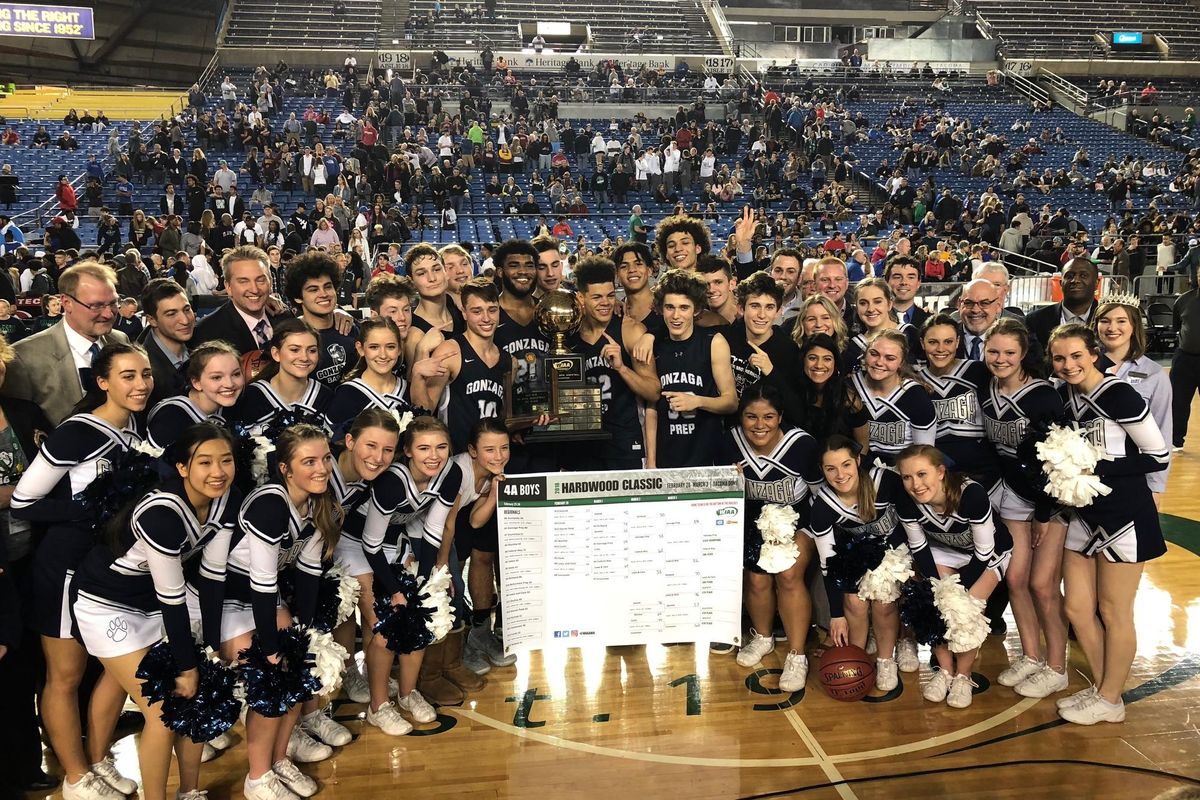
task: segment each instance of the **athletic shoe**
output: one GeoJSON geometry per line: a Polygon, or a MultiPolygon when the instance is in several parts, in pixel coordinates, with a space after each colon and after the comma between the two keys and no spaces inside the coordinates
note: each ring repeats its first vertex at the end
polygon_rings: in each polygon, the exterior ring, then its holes
{"type": "Polygon", "coordinates": [[[110,756],[93,765],[91,771],[119,793],[126,796],[136,794],[138,789],[136,782],[123,776],[118,772],[113,758],[110,756]]]}
{"type": "Polygon", "coordinates": [[[491,671],[492,666],[484,654],[475,648],[471,646],[469,641],[464,641],[462,660],[463,665],[477,675],[483,676],[491,671]]]}
{"type": "Polygon", "coordinates": [[[994,636],[1005,636],[1007,633],[1007,624],[1003,617],[998,617],[998,618],[990,622],[990,626],[989,635],[994,636]]]}
{"type": "Polygon", "coordinates": [[[878,658],[876,661],[876,688],[881,691],[888,692],[894,690],[898,684],[898,667],[896,661],[892,659],[878,658]]]}
{"type": "Polygon", "coordinates": [[[1060,710],[1064,708],[1076,705],[1089,699],[1098,691],[1095,685],[1090,685],[1087,687],[1069,696],[1057,699],[1056,706],[1060,710]]]}
{"type": "Polygon", "coordinates": [[[394,704],[389,701],[382,704],[378,710],[373,711],[368,707],[365,721],[381,730],[386,734],[392,736],[400,736],[410,733],[414,727],[400,715],[394,704]]]}
{"type": "Polygon", "coordinates": [[[965,709],[971,705],[973,696],[972,689],[977,686],[969,676],[960,674],[954,677],[949,690],[946,702],[949,707],[960,709],[965,709]]]}
{"type": "Polygon", "coordinates": [[[1121,723],[1125,720],[1125,706],[1123,702],[1112,704],[1105,700],[1097,691],[1093,696],[1077,704],[1060,709],[1058,713],[1060,717],[1069,722],[1082,725],[1091,725],[1101,722],[1121,723]]]}
{"type": "Polygon", "coordinates": [[[1001,686],[1014,687],[1041,671],[1044,663],[1023,655],[998,675],[997,681],[1001,686]]]}
{"type": "Polygon", "coordinates": [[[742,647],[736,658],[737,663],[743,667],[753,667],[759,664],[764,656],[774,651],[775,645],[772,637],[761,635],[751,628],[751,641],[742,647]]]}
{"type": "Polygon", "coordinates": [[[920,666],[916,641],[908,638],[902,638],[897,643],[895,660],[900,671],[906,673],[919,672],[920,666]]]}
{"type": "Polygon", "coordinates": [[[873,629],[869,629],[867,643],[864,651],[868,654],[876,654],[877,650],[877,644],[873,629]]]}
{"type": "Polygon", "coordinates": [[[82,776],[79,781],[73,784],[63,781],[62,786],[62,792],[64,800],[117,800],[124,796],[95,773],[89,771],[82,776]]]}
{"type": "Polygon", "coordinates": [[[1172,447],[1172,452],[1177,453],[1181,452],[1185,449],[1183,445],[1176,445],[1172,447]]]}
{"type": "Polygon", "coordinates": [[[1041,699],[1053,694],[1064,691],[1067,687],[1069,682],[1068,676],[1064,673],[1059,673],[1047,665],[1043,665],[1041,669],[1016,686],[1013,691],[1024,697],[1041,699]]]}
{"type": "Polygon", "coordinates": [[[791,651],[786,657],[782,673],[778,682],[779,689],[785,692],[794,692],[802,690],[805,686],[808,672],[808,660],[804,654],[791,651]]]}
{"type": "Polygon", "coordinates": [[[436,711],[415,688],[409,695],[398,700],[397,705],[400,711],[408,713],[416,722],[424,724],[434,722],[437,717],[436,711]]]}
{"type": "Polygon", "coordinates": [[[202,744],[202,754],[201,763],[207,763],[218,757],[223,751],[214,747],[214,746],[207,742],[202,744]]]}
{"type": "Polygon", "coordinates": [[[952,682],[950,676],[946,671],[938,669],[934,671],[930,679],[926,685],[922,693],[925,700],[936,703],[943,702],[946,698],[952,682]]]}
{"type": "Polygon", "coordinates": [[[175,795],[175,800],[207,800],[207,790],[192,790],[187,792],[181,792],[177,791],[175,795]]]}
{"type": "Polygon", "coordinates": [[[235,738],[227,731],[219,735],[207,743],[219,751],[228,749],[237,743],[235,738]]]}
{"type": "Polygon", "coordinates": [[[734,649],[734,645],[731,643],[717,642],[711,642],[709,646],[709,652],[713,654],[724,655],[732,653],[734,649]]]}
{"type": "Polygon", "coordinates": [[[319,788],[315,780],[301,772],[293,762],[285,758],[275,763],[272,767],[272,772],[293,792],[300,797],[309,798],[316,794],[319,788]]]}
{"type": "Polygon", "coordinates": [[[315,763],[329,758],[333,753],[332,747],[311,737],[300,725],[293,728],[286,751],[287,758],[299,763],[315,763]]]}
{"type": "Polygon", "coordinates": [[[472,626],[468,634],[468,643],[494,666],[510,666],[516,663],[518,657],[514,654],[505,655],[500,638],[485,626],[472,626]]]}
{"type": "Polygon", "coordinates": [[[333,747],[348,745],[353,739],[353,735],[347,728],[336,721],[331,717],[332,705],[329,704],[306,716],[301,717],[299,726],[312,737],[333,747]]]}
{"type": "Polygon", "coordinates": [[[243,792],[245,800],[299,800],[299,796],[288,787],[274,771],[267,771],[263,776],[253,787],[248,775],[244,783],[243,792]]]}
{"type": "Polygon", "coordinates": [[[346,697],[353,703],[368,703],[370,699],[370,693],[368,684],[364,676],[355,666],[351,665],[342,673],[342,684],[346,697]]]}

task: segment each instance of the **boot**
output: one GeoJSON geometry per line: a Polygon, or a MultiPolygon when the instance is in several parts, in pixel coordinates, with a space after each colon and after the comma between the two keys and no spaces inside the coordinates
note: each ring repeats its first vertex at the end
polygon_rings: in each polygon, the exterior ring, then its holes
{"type": "Polygon", "coordinates": [[[461,705],[466,697],[465,693],[455,684],[446,678],[444,671],[447,649],[447,639],[443,640],[429,646],[425,649],[417,685],[418,690],[429,702],[439,706],[448,706],[461,705]]]}
{"type": "Polygon", "coordinates": [[[463,662],[464,641],[466,637],[466,629],[459,630],[450,632],[446,637],[444,643],[446,650],[444,666],[444,676],[463,690],[468,692],[479,691],[487,685],[487,680],[466,667],[463,662]]]}

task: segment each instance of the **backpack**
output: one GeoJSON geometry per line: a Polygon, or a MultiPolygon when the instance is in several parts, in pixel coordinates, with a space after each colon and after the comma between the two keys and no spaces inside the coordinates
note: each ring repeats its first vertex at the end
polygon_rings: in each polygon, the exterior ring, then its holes
{"type": "Polygon", "coordinates": [[[39,297],[54,292],[54,287],[53,282],[48,272],[44,269],[37,272],[32,279],[29,296],[34,297],[39,297]]]}

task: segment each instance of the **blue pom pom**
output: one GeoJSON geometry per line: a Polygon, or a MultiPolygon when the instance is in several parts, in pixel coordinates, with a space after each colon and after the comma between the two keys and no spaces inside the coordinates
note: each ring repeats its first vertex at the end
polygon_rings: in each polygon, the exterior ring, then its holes
{"type": "Polygon", "coordinates": [[[278,631],[280,663],[276,664],[270,662],[257,634],[253,637],[251,646],[239,653],[240,662],[238,671],[245,689],[247,707],[262,716],[273,718],[283,716],[293,707],[312,698],[320,686],[319,678],[312,673],[316,663],[308,650],[308,635],[295,625],[278,631]]]}
{"type": "Polygon", "coordinates": [[[175,681],[180,672],[177,667],[170,647],[164,640],[150,648],[140,664],[136,676],[142,680],[142,693],[151,704],[162,702],[161,719],[167,728],[198,743],[209,741],[230,729],[238,720],[241,704],[234,694],[237,677],[236,671],[229,667],[208,660],[197,646],[198,686],[196,694],[191,698],[182,698],[174,695],[175,681]]]}
{"type": "Polygon", "coordinates": [[[125,506],[158,488],[162,483],[161,460],[132,449],[126,449],[116,454],[111,461],[111,469],[102,473],[77,496],[86,510],[86,521],[92,525],[93,530],[99,530],[125,506]]]}
{"type": "Polygon", "coordinates": [[[406,597],[407,605],[396,607],[392,606],[389,597],[376,597],[374,608],[378,621],[372,630],[377,634],[383,636],[388,648],[396,653],[405,654],[421,650],[433,643],[433,635],[429,628],[433,611],[421,606],[421,598],[416,578],[398,565],[393,565],[393,573],[399,583],[399,591],[406,597]]]}
{"type": "Polygon", "coordinates": [[[902,623],[910,627],[917,641],[928,646],[945,644],[947,630],[943,618],[934,603],[932,587],[928,580],[907,581],[901,588],[900,613],[902,623]]]}
{"type": "Polygon", "coordinates": [[[761,549],[763,545],[762,533],[757,530],[757,525],[748,523],[744,532],[744,547],[743,556],[744,562],[743,567],[749,569],[757,567],[757,563],[761,555],[761,549]]]}
{"type": "Polygon", "coordinates": [[[859,582],[865,573],[877,568],[882,561],[886,548],[886,542],[873,536],[853,536],[846,538],[838,538],[836,545],[837,549],[833,557],[829,558],[826,563],[826,571],[840,590],[845,593],[857,593],[859,582]]]}

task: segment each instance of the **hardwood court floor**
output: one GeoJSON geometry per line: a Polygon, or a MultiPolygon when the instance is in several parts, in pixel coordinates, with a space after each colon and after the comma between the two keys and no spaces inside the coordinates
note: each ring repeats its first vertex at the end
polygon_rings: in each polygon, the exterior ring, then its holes
{"type": "MultiPolygon", "coordinates": [[[[1126,692],[1127,722],[1081,729],[1058,721],[1052,700],[1029,701],[992,682],[1018,644],[1010,617],[1008,639],[988,639],[977,671],[985,678],[971,708],[960,712],[922,700],[916,675],[902,675],[903,688],[878,702],[847,704],[829,700],[812,678],[806,692],[786,697],[774,688],[784,655],[777,650],[756,671],[739,668],[732,656],[714,656],[694,646],[599,648],[530,654],[513,667],[494,669],[485,688],[460,709],[443,709],[439,722],[406,737],[390,738],[361,721],[362,707],[343,703],[335,710],[358,737],[330,760],[306,769],[321,781],[323,798],[357,800],[372,797],[469,798],[616,798],[627,792],[634,797],[737,798],[760,796],[877,800],[914,797],[1031,798],[1149,798],[1180,783],[1171,773],[1200,782],[1200,737],[1195,720],[1200,704],[1200,594],[1200,446],[1176,455],[1165,507],[1170,552],[1148,566],[1137,601],[1138,653],[1126,692]]],[[[204,767],[201,781],[212,799],[240,798],[246,751],[241,743],[204,767]]],[[[135,736],[127,736],[115,746],[121,771],[136,777],[135,736]]],[[[1072,690],[1083,686],[1081,653],[1072,656],[1072,690]]]]}

